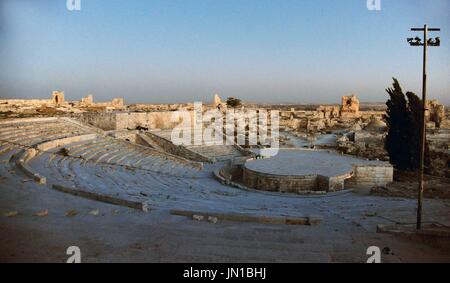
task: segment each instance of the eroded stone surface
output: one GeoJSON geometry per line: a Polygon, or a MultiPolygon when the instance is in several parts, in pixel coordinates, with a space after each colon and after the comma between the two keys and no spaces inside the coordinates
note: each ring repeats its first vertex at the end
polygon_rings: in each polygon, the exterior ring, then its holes
{"type": "Polygon", "coordinates": [[[276,175],[291,175],[295,176],[304,175],[310,175],[337,176],[347,174],[351,172],[353,168],[353,165],[361,164],[372,165],[386,165],[386,163],[379,161],[371,161],[344,155],[341,155],[326,151],[302,150],[280,149],[277,155],[271,158],[250,161],[246,163],[245,167],[258,172],[276,175]]]}
{"type": "MultiPolygon", "coordinates": [[[[320,195],[303,196],[243,190],[221,184],[212,178],[212,172],[234,162],[238,153],[230,148],[192,148],[201,154],[209,154],[213,157],[224,156],[228,158],[217,163],[198,166],[197,162],[166,152],[164,147],[157,148],[151,143],[138,145],[136,135],[146,133],[145,127],[170,128],[169,112],[155,114],[101,112],[92,114],[92,119],[107,127],[120,125],[121,131],[106,132],[69,119],[51,118],[0,122],[0,215],[5,215],[0,224],[2,239],[0,243],[0,261],[66,261],[66,247],[77,244],[82,249],[84,262],[115,261],[242,261],[366,262],[366,248],[373,245],[388,247],[395,255],[383,255],[384,262],[415,261],[449,261],[449,252],[431,246],[376,233],[376,225],[415,221],[416,200],[402,198],[369,196],[346,191],[320,195]],[[322,220],[319,225],[311,226],[283,225],[209,219],[205,221],[171,215],[172,209],[213,213],[221,215],[246,215],[263,219],[300,218],[306,215],[320,215],[322,220]],[[152,209],[148,212],[123,206],[120,201],[115,205],[78,197],[51,189],[56,184],[85,191],[101,200],[124,200],[128,203],[145,204],[152,209]],[[30,179],[17,165],[13,156],[22,154],[26,148],[34,153],[23,160],[30,172],[46,178],[46,184],[39,184],[30,179]],[[35,212],[47,211],[44,217],[32,217],[35,212]],[[67,211],[77,211],[77,215],[66,216],[67,211]],[[87,135],[93,139],[79,139],[75,137],[87,135]]],[[[295,147],[334,147],[342,141],[366,149],[373,144],[374,135],[364,129],[376,113],[359,111],[361,118],[343,119],[333,106],[322,111],[281,111],[283,127],[296,127],[289,133],[300,140],[283,140],[295,147]],[[325,129],[344,128],[334,132],[319,132],[325,129]],[[310,140],[302,142],[303,135],[310,140]]],[[[378,167],[366,166],[364,170],[353,170],[340,160],[329,162],[312,157],[305,159],[325,173],[347,173],[351,170],[362,178],[356,184],[369,188],[378,167]]],[[[426,199],[424,203],[424,221],[450,225],[449,201],[426,199]]],[[[32,102],[64,111],[84,110],[91,102],[87,99],[84,106],[66,103],[54,105],[51,100],[32,102]]],[[[447,133],[439,128],[431,145],[438,150],[447,142],[447,133]]],[[[286,168],[278,167],[279,172],[302,172],[290,155],[285,157],[286,168]]],[[[175,110],[187,105],[152,106],[148,109],[175,110]]],[[[334,183],[327,179],[328,190],[336,190],[330,184],[342,184],[340,179],[334,183]]],[[[382,132],[377,128],[376,139],[382,141],[382,132]]],[[[118,109],[123,106],[119,99],[113,103],[118,109]]],[[[308,165],[303,173],[315,172],[308,165]]],[[[2,109],[10,109],[11,104],[1,104],[2,109]]],[[[265,170],[271,174],[278,169],[272,165],[274,170],[265,170]]],[[[147,109],[135,104],[135,109],[147,109]]]]}

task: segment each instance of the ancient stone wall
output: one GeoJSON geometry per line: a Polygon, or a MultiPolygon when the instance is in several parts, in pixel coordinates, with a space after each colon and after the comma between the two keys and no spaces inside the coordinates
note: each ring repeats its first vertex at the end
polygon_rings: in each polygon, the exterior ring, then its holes
{"type": "Polygon", "coordinates": [[[182,109],[192,110],[193,108],[193,104],[191,103],[184,103],[182,104],[133,104],[128,106],[128,109],[132,112],[136,111],[141,112],[146,112],[165,111],[174,111],[182,109]]]}
{"type": "Polygon", "coordinates": [[[53,148],[62,146],[67,144],[76,142],[92,140],[96,138],[98,136],[95,134],[85,134],[87,135],[83,135],[70,137],[59,139],[53,140],[40,144],[36,146],[36,149],[40,151],[48,151],[48,150],[53,148]]]}
{"type": "Polygon", "coordinates": [[[435,123],[435,127],[439,128],[444,120],[446,119],[445,107],[436,100],[428,100],[427,99],[425,117],[426,115],[426,121],[433,122],[435,123]]]}
{"type": "Polygon", "coordinates": [[[174,112],[170,111],[166,111],[164,112],[142,112],[120,113],[116,113],[116,129],[136,129],[137,127],[141,127],[149,129],[170,129],[176,126],[178,124],[171,121],[174,112]]]}
{"type": "Polygon", "coordinates": [[[53,104],[57,105],[61,105],[65,103],[64,91],[53,91],[52,94],[52,100],[53,104]]]}
{"type": "Polygon", "coordinates": [[[339,106],[333,105],[331,106],[321,106],[316,109],[316,110],[319,114],[320,112],[321,118],[327,119],[334,118],[338,118],[340,114],[340,111],[339,106]]]}
{"type": "Polygon", "coordinates": [[[354,165],[352,173],[331,177],[319,175],[287,176],[269,174],[261,172],[256,172],[245,167],[243,169],[243,183],[248,187],[266,191],[273,191],[293,193],[300,193],[306,191],[322,191],[326,192],[337,191],[349,188],[365,187],[370,188],[376,186],[384,186],[393,181],[393,167],[390,165],[354,165]]]}
{"type": "Polygon", "coordinates": [[[246,186],[260,190],[269,191],[273,191],[293,193],[297,193],[303,191],[313,191],[320,190],[318,186],[317,177],[316,175],[304,176],[286,176],[272,175],[260,172],[256,172],[245,167],[243,169],[243,182],[246,186]]]}
{"type": "Polygon", "coordinates": [[[352,96],[344,96],[342,97],[341,110],[341,117],[345,118],[346,117],[357,117],[359,114],[359,101],[355,95],[350,95],[352,96]]]}
{"type": "Polygon", "coordinates": [[[133,130],[139,127],[150,129],[172,129],[177,123],[170,121],[174,112],[170,111],[166,112],[134,112],[128,113],[118,112],[86,112],[81,114],[80,118],[82,122],[90,124],[104,130],[121,130],[126,129],[133,130]]]}
{"type": "Polygon", "coordinates": [[[345,181],[345,187],[361,187],[370,188],[376,186],[385,186],[393,181],[393,165],[353,165],[353,177],[345,181]]]}
{"type": "Polygon", "coordinates": [[[117,118],[116,113],[108,112],[86,112],[81,114],[82,115],[77,118],[79,119],[84,123],[94,126],[106,131],[113,130],[117,130],[117,118]]]}
{"type": "Polygon", "coordinates": [[[94,103],[93,99],[93,95],[89,95],[87,96],[82,98],[80,102],[80,106],[92,106],[94,103]]]}

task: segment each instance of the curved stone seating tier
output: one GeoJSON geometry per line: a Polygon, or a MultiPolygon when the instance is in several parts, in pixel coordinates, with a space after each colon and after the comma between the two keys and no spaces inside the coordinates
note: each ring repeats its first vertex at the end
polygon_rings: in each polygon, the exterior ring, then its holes
{"type": "Polygon", "coordinates": [[[43,118],[41,119],[23,119],[0,122],[0,154],[3,160],[11,161],[27,176],[42,184],[46,184],[46,177],[38,173],[31,167],[27,163],[28,160],[34,157],[42,151],[44,151],[49,147],[56,146],[58,142],[66,139],[73,140],[69,137],[77,137],[88,132],[86,128],[70,122],[71,120],[55,118],[43,118]]]}
{"type": "Polygon", "coordinates": [[[59,120],[55,121],[51,120],[53,121],[47,123],[39,122],[34,123],[30,125],[21,123],[13,124],[8,127],[8,124],[2,124],[2,128],[0,128],[0,140],[12,142],[20,144],[22,141],[24,145],[29,145],[34,143],[36,141],[41,141],[55,139],[62,136],[79,135],[88,132],[84,128],[76,126],[64,120],[59,120]]]}
{"type": "Polygon", "coordinates": [[[96,162],[117,163],[123,165],[137,166],[137,164],[142,165],[144,160],[148,162],[149,156],[154,156],[154,158],[161,158],[165,160],[171,160],[176,163],[200,168],[199,163],[186,160],[182,158],[158,151],[154,149],[129,143],[124,141],[105,136],[103,137],[99,137],[97,140],[86,143],[78,143],[67,145],[66,146],[69,152],[69,155],[79,157],[96,162]]]}
{"type": "Polygon", "coordinates": [[[47,134],[28,137],[27,138],[9,139],[9,141],[3,143],[0,149],[0,154],[8,153],[8,151],[12,151],[14,149],[19,148],[23,148],[32,147],[32,146],[40,143],[46,140],[59,139],[65,137],[66,137],[70,134],[67,133],[57,133],[53,134],[47,134]]]}
{"type": "MultiPolygon", "coordinates": [[[[104,136],[100,136],[94,140],[69,142],[63,146],[68,150],[68,155],[81,158],[83,164],[92,161],[96,163],[108,163],[127,166],[138,166],[144,169],[166,174],[172,173],[190,176],[198,175],[198,169],[201,169],[201,164],[193,162],[152,149],[145,147],[136,145],[109,137],[104,136]]],[[[67,119],[61,118],[54,118],[52,119],[36,119],[2,122],[0,132],[0,140],[4,139],[0,148],[0,154],[15,150],[11,155],[21,148],[33,147],[39,144],[72,136],[78,136],[92,132],[89,128],[67,119]]],[[[61,149],[62,145],[45,148],[54,154],[61,149]]],[[[52,163],[52,157],[47,161],[52,163]]],[[[64,156],[61,161],[68,158],[64,156]]]]}
{"type": "Polygon", "coordinates": [[[43,118],[41,119],[26,119],[31,122],[17,121],[0,122],[0,135],[0,155],[6,155],[1,158],[8,158],[8,159],[20,149],[31,147],[43,142],[56,139],[60,139],[69,136],[78,135],[86,133],[86,129],[74,125],[66,120],[52,119],[43,118]]]}
{"type": "Polygon", "coordinates": [[[20,149],[23,147],[13,144],[4,142],[0,142],[0,158],[3,160],[7,160],[20,149]]]}
{"type": "Polygon", "coordinates": [[[74,136],[78,136],[81,134],[79,133],[69,132],[47,133],[43,132],[42,134],[36,135],[31,135],[26,137],[20,138],[10,139],[6,142],[8,143],[15,144],[21,146],[27,147],[31,147],[37,144],[48,141],[60,139],[67,137],[74,136]]]}
{"type": "Polygon", "coordinates": [[[50,182],[64,186],[77,188],[98,193],[98,194],[109,195],[125,199],[136,200],[149,203],[152,208],[164,208],[183,207],[187,209],[201,206],[210,207],[214,207],[218,201],[222,201],[222,198],[227,198],[229,201],[228,205],[233,206],[233,199],[224,195],[230,191],[230,187],[224,186],[218,183],[210,177],[192,178],[190,177],[169,175],[138,169],[102,163],[103,164],[96,164],[92,162],[83,163],[81,159],[77,158],[69,158],[63,159],[62,155],[55,155],[50,163],[46,159],[50,159],[50,154],[43,154],[29,161],[30,167],[33,167],[40,175],[45,175],[50,182]],[[212,187],[213,189],[224,193],[211,194],[212,187]],[[47,164],[44,166],[38,166],[42,164],[47,164]]]}
{"type": "Polygon", "coordinates": [[[68,120],[54,120],[47,122],[38,122],[26,124],[22,123],[10,124],[3,124],[0,130],[0,138],[4,138],[8,135],[12,135],[16,134],[37,132],[45,130],[52,130],[56,131],[61,129],[68,130],[74,130],[91,132],[85,128],[72,123],[68,120]]]}
{"type": "Polygon", "coordinates": [[[44,131],[44,129],[42,128],[31,128],[29,129],[18,129],[8,132],[4,132],[0,131],[0,140],[8,140],[23,137],[27,135],[34,135],[44,131]]]}
{"type": "MultiPolygon", "coordinates": [[[[50,122],[66,125],[67,130],[61,130],[59,126],[52,126],[53,130],[39,124],[42,134],[33,131],[32,137],[25,140],[25,135],[15,137],[28,146],[18,146],[14,149],[19,152],[11,161],[20,160],[19,164],[24,165],[22,171],[28,171],[34,180],[46,180],[46,185],[43,189],[50,187],[69,194],[78,190],[85,192],[84,197],[105,201],[102,197],[147,203],[153,208],[194,210],[205,211],[219,211],[252,213],[265,208],[264,213],[280,215],[293,213],[279,204],[280,200],[273,200],[261,194],[251,193],[220,184],[212,178],[211,170],[199,170],[196,163],[149,148],[143,147],[102,135],[73,123],[58,119],[50,122]],[[80,136],[89,136],[89,139],[80,140],[80,136]],[[71,135],[75,133],[81,133],[81,135],[71,135]],[[271,209],[265,209],[267,204],[271,209]]],[[[0,167],[1,172],[7,172],[8,176],[18,176],[14,183],[21,183],[22,173],[17,170],[13,173],[9,172],[6,167],[0,167]]],[[[22,126],[23,132],[32,131],[32,127],[26,129],[22,126]]],[[[207,164],[208,169],[219,165],[207,164]]],[[[0,143],[2,148],[10,145],[0,143]]],[[[27,125],[23,123],[14,125],[27,125]]],[[[13,165],[12,161],[8,166],[13,165]]]]}
{"type": "Polygon", "coordinates": [[[46,164],[55,163],[59,166],[66,162],[69,164],[78,163],[85,166],[87,163],[102,164],[111,164],[121,166],[127,166],[154,172],[161,174],[167,174],[175,176],[200,177],[209,175],[208,173],[200,171],[198,167],[192,165],[192,162],[186,162],[152,149],[131,144],[112,138],[98,135],[95,139],[65,144],[64,147],[67,151],[67,156],[56,157],[59,153],[60,147],[56,147],[49,150],[45,155],[48,155],[43,162],[46,164]]]}
{"type": "Polygon", "coordinates": [[[25,124],[23,123],[19,124],[1,125],[0,134],[6,133],[10,133],[18,131],[26,131],[36,129],[48,128],[57,126],[61,125],[61,121],[51,121],[53,122],[43,123],[29,123],[25,124]]]}
{"type": "Polygon", "coordinates": [[[67,147],[71,156],[76,156],[84,158],[84,159],[88,157],[89,154],[99,152],[99,151],[108,149],[114,146],[109,140],[97,140],[94,142],[89,142],[86,146],[82,146],[74,151],[73,152],[71,146],[67,147]]]}
{"type": "Polygon", "coordinates": [[[98,134],[85,128],[63,120],[56,119],[32,126],[26,123],[18,123],[8,127],[7,131],[0,130],[0,134],[7,138],[9,143],[5,142],[0,142],[0,149],[14,148],[14,153],[19,152],[16,157],[24,173],[29,172],[33,179],[46,182],[48,186],[58,185],[92,192],[96,194],[132,200],[149,201],[153,207],[182,207],[187,209],[202,206],[213,208],[217,206],[217,200],[226,199],[230,208],[235,206],[233,199],[225,196],[230,188],[217,183],[212,177],[210,171],[200,169],[197,162],[193,162],[156,150],[98,134]],[[211,194],[212,190],[222,192],[215,194],[211,194]],[[89,139],[79,139],[83,136],[89,136],[89,139]],[[62,148],[68,149],[63,153],[62,148]]]}
{"type": "Polygon", "coordinates": [[[25,130],[26,129],[21,129],[8,133],[0,133],[0,139],[3,140],[19,139],[22,137],[30,135],[37,135],[41,133],[53,133],[58,132],[64,130],[65,127],[61,127],[57,128],[44,128],[25,130]]]}
{"type": "Polygon", "coordinates": [[[96,139],[96,140],[85,142],[80,142],[73,146],[71,145],[66,145],[65,148],[69,151],[71,156],[80,156],[80,157],[87,152],[98,147],[103,147],[110,141],[96,139]]]}
{"type": "Polygon", "coordinates": [[[75,132],[58,132],[54,133],[46,132],[42,132],[39,134],[26,136],[22,137],[15,138],[11,138],[6,142],[22,146],[32,146],[39,143],[46,141],[60,139],[64,137],[66,137],[74,135],[76,136],[80,134],[81,133],[75,132]]]}
{"type": "Polygon", "coordinates": [[[0,127],[4,127],[5,125],[9,126],[16,125],[21,125],[25,124],[29,125],[31,123],[47,123],[59,120],[61,118],[53,117],[49,117],[45,118],[19,118],[15,119],[5,120],[0,121],[0,127]]]}
{"type": "Polygon", "coordinates": [[[31,128],[40,126],[45,125],[51,125],[59,123],[57,118],[54,118],[49,120],[41,119],[37,119],[37,120],[33,122],[27,121],[29,122],[22,121],[26,119],[21,119],[14,121],[15,120],[10,121],[6,121],[0,122],[0,127],[2,132],[20,128],[31,128]],[[22,120],[21,122],[18,120],[22,120]]]}

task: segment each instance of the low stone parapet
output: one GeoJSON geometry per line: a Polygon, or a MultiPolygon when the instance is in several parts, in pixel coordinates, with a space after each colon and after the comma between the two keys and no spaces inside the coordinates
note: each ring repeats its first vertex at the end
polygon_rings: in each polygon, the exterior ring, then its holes
{"type": "Polygon", "coordinates": [[[88,141],[97,138],[97,134],[88,134],[86,135],[76,136],[59,139],[54,140],[41,143],[35,146],[35,148],[39,151],[46,151],[50,149],[62,146],[68,144],[76,142],[88,141]]]}
{"type": "Polygon", "coordinates": [[[344,190],[347,186],[357,188],[362,186],[369,188],[376,186],[384,186],[393,181],[393,166],[386,162],[365,160],[325,151],[298,150],[280,149],[278,155],[267,159],[248,161],[243,167],[243,182],[245,186],[259,190],[295,193],[300,193],[304,191],[324,191],[328,192],[344,190]]]}
{"type": "Polygon", "coordinates": [[[71,187],[62,186],[62,185],[55,184],[51,187],[58,191],[85,198],[93,200],[107,203],[117,205],[128,207],[146,212],[150,210],[149,206],[146,202],[129,200],[121,198],[115,196],[105,195],[93,192],[71,187]]]}
{"type": "Polygon", "coordinates": [[[224,221],[247,222],[270,224],[287,225],[317,225],[322,221],[322,217],[318,216],[283,216],[261,215],[253,215],[233,213],[228,213],[206,212],[197,211],[181,210],[173,209],[169,212],[173,215],[189,217],[197,219],[208,219],[211,217],[224,221]]]}
{"type": "Polygon", "coordinates": [[[91,134],[89,135],[77,136],[71,137],[50,141],[44,142],[35,146],[35,147],[23,150],[17,155],[15,163],[16,163],[17,167],[29,177],[41,184],[46,184],[46,177],[42,176],[38,173],[34,171],[31,167],[26,164],[41,151],[46,151],[52,148],[71,143],[75,142],[88,140],[96,138],[96,134],[91,134]]]}
{"type": "Polygon", "coordinates": [[[38,173],[34,171],[31,167],[26,164],[28,161],[36,155],[36,150],[34,149],[26,149],[28,150],[24,150],[17,155],[15,162],[16,166],[26,175],[34,180],[40,184],[46,184],[46,177],[42,176],[38,173]]]}
{"type": "Polygon", "coordinates": [[[360,164],[354,164],[353,167],[353,177],[346,182],[346,185],[353,187],[368,187],[368,188],[376,186],[385,186],[393,181],[393,166],[386,164],[387,165],[380,164],[376,165],[360,164]]]}
{"type": "Polygon", "coordinates": [[[317,190],[317,175],[290,176],[282,176],[253,171],[248,168],[244,167],[243,170],[243,182],[246,186],[257,189],[261,190],[270,191],[275,191],[284,192],[295,193],[299,190],[317,190]]]}

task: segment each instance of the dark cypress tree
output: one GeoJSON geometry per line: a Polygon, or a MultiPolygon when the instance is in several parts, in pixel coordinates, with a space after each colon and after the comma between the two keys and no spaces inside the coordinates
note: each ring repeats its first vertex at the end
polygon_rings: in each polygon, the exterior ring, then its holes
{"type": "MultiPolygon", "coordinates": [[[[409,130],[410,141],[408,146],[410,150],[410,169],[415,170],[419,168],[420,160],[420,148],[421,130],[422,116],[421,112],[423,108],[423,104],[421,99],[418,96],[411,92],[407,92],[406,96],[408,99],[408,104],[409,118],[411,122],[411,126],[409,130]]],[[[429,166],[429,150],[427,142],[425,144],[425,161],[424,159],[425,166],[429,166]]]]}
{"type": "Polygon", "coordinates": [[[392,164],[397,168],[403,170],[407,169],[409,161],[408,160],[409,156],[408,149],[405,145],[408,141],[408,133],[403,129],[407,129],[410,127],[409,123],[407,107],[407,102],[398,81],[394,78],[393,87],[386,90],[390,97],[386,104],[387,104],[387,109],[384,118],[388,128],[388,133],[385,142],[385,148],[389,155],[391,164],[392,164]]]}
{"type": "MultiPolygon", "coordinates": [[[[393,78],[394,82],[392,88],[386,89],[390,97],[386,104],[387,110],[384,118],[388,127],[388,133],[385,140],[385,148],[389,155],[390,161],[397,169],[404,170],[416,170],[419,166],[420,157],[419,153],[420,139],[422,101],[413,92],[408,92],[404,94],[397,79],[393,78]]],[[[428,164],[428,148],[426,145],[426,156],[425,163],[428,164]]]]}

